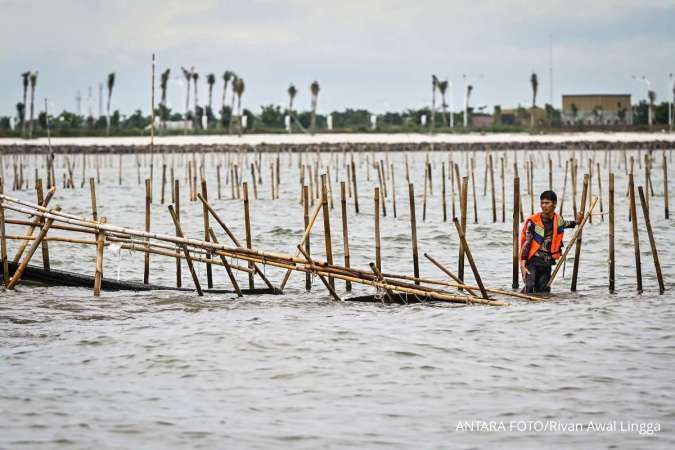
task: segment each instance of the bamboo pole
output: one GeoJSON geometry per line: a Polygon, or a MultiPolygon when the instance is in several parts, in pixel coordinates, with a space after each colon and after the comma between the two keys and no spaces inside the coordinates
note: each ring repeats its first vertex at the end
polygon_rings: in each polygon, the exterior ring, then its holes
{"type": "MultiPolygon", "coordinates": [[[[389,303],[394,303],[394,295],[391,289],[386,283],[378,267],[374,263],[370,262],[369,265],[375,276],[378,281],[384,284],[385,295],[387,298],[389,303]]],[[[405,303],[407,304],[407,300],[405,303]]]]}
{"type": "Polygon", "coordinates": [[[494,179],[494,175],[493,158],[491,153],[489,156],[489,169],[491,189],[491,203],[492,207],[493,223],[497,222],[496,199],[494,179]]]}
{"type": "MultiPolygon", "coordinates": [[[[94,290],[94,296],[99,298],[101,289],[103,274],[103,253],[105,241],[105,232],[98,230],[96,237],[96,256],[94,290]]],[[[106,218],[102,217],[100,220],[101,223],[106,223],[106,218]]]]}
{"type": "MultiPolygon", "coordinates": [[[[332,265],[333,264],[332,245],[330,223],[330,212],[328,207],[326,174],[321,174],[321,201],[323,213],[324,235],[324,241],[325,245],[327,262],[332,265]]],[[[334,289],[335,285],[333,277],[329,277],[328,279],[330,286],[334,289]]]]}
{"type": "MultiPolygon", "coordinates": [[[[231,283],[238,297],[242,297],[243,296],[242,292],[234,275],[231,267],[224,255],[219,255],[222,264],[226,270],[231,283]]],[[[217,244],[218,242],[217,238],[212,228],[209,228],[209,234],[212,242],[217,244]]]]}
{"type": "Polygon", "coordinates": [[[353,194],[354,200],[355,212],[358,216],[359,211],[357,186],[356,175],[355,163],[352,158],[351,165],[351,172],[352,180],[353,194]]]}
{"type": "MultiPolygon", "coordinates": [[[[306,230],[309,225],[309,191],[308,186],[304,185],[303,188],[303,212],[304,226],[306,230]]],[[[311,275],[308,271],[305,275],[305,289],[310,292],[311,289],[311,275]]],[[[305,240],[305,250],[308,255],[311,253],[310,235],[308,234],[305,240]]]]}
{"type": "MultiPolygon", "coordinates": [[[[317,276],[318,276],[333,298],[338,301],[341,301],[340,297],[337,294],[333,286],[330,281],[332,278],[327,281],[325,277],[316,271],[317,276]]],[[[307,260],[310,264],[314,264],[310,256],[305,251],[302,247],[302,245],[298,245],[297,248],[299,252],[303,254],[303,255],[307,260]]]]}
{"type": "Polygon", "coordinates": [[[513,180],[513,203],[512,226],[512,289],[518,289],[519,285],[519,232],[520,200],[520,180],[518,176],[515,176],[513,180]]]}
{"type": "MultiPolygon", "coordinates": [[[[179,245],[183,251],[190,272],[196,289],[199,296],[203,296],[203,292],[194,268],[192,259],[190,255],[186,244],[182,243],[179,245]]],[[[177,237],[184,238],[184,235],[179,221],[174,210],[173,205],[169,205],[168,209],[172,218],[175,228],[177,237]]]]}
{"type": "Polygon", "coordinates": [[[380,230],[380,210],[379,206],[380,196],[380,188],[375,186],[374,191],[374,229],[375,255],[376,265],[379,271],[381,268],[381,253],[380,230]]]}
{"type": "Polygon", "coordinates": [[[609,220],[609,230],[608,234],[609,242],[609,293],[615,293],[615,224],[614,183],[614,173],[610,171],[609,176],[609,220]]]}
{"type": "Polygon", "coordinates": [[[446,192],[446,183],[445,166],[445,162],[442,162],[441,165],[441,197],[443,216],[443,221],[446,222],[447,220],[447,215],[446,192]]]}
{"type": "MultiPolygon", "coordinates": [[[[149,178],[145,180],[145,231],[150,233],[151,215],[151,190],[152,188],[151,181],[149,178]]],[[[149,268],[150,254],[147,252],[144,256],[144,284],[149,284],[149,268]]]]}
{"type": "MultiPolygon", "coordinates": [[[[303,235],[298,245],[302,245],[308,238],[310,234],[312,228],[318,216],[322,209],[322,203],[317,203],[310,217],[309,224],[305,228],[303,235]]],[[[292,270],[288,269],[278,289],[282,292],[290,276],[292,270]]],[[[296,251],[294,255],[296,257],[302,253],[300,251],[296,251]]]]}
{"type": "Polygon", "coordinates": [[[500,157],[500,168],[501,190],[501,194],[502,216],[502,223],[505,223],[506,213],[506,208],[505,185],[505,164],[504,157],[500,157]]]}
{"type": "MultiPolygon", "coordinates": [[[[2,263],[3,277],[3,282],[5,286],[8,286],[9,282],[8,254],[7,249],[6,228],[5,221],[4,206],[0,200],[0,258],[2,263]]],[[[4,195],[4,179],[0,176],[0,195],[4,195]]],[[[5,163],[0,159],[0,167],[5,163]]],[[[4,165],[3,168],[4,171],[4,165]]]]}
{"type": "Polygon", "coordinates": [[[643,190],[642,186],[638,186],[638,191],[646,227],[648,235],[656,273],[659,286],[659,294],[662,295],[665,291],[665,286],[655,241],[653,234],[646,197],[643,190]]]}
{"type": "Polygon", "coordinates": [[[566,159],[563,185],[562,196],[560,202],[560,215],[563,216],[564,200],[565,200],[568,172],[569,160],[566,159]]]}
{"type": "Polygon", "coordinates": [[[391,184],[392,200],[392,204],[393,214],[394,218],[397,218],[396,197],[395,176],[394,171],[394,167],[393,162],[390,166],[391,174],[391,184]]]}
{"type": "MultiPolygon", "coordinates": [[[[417,240],[416,219],[415,203],[414,190],[414,185],[411,183],[409,183],[409,204],[410,212],[411,234],[414,274],[415,278],[419,278],[419,261],[417,240]]],[[[419,281],[416,281],[415,284],[419,286],[419,281]]]]}
{"type": "Polygon", "coordinates": [[[477,203],[476,193],[475,172],[475,161],[473,157],[472,157],[470,163],[471,161],[471,171],[472,193],[473,199],[474,219],[474,223],[478,224],[477,203]]]}
{"type": "Polygon", "coordinates": [[[487,291],[486,291],[476,265],[469,247],[465,237],[464,232],[459,221],[455,218],[453,221],[458,233],[461,243],[462,247],[463,247],[473,273],[474,277],[484,299],[488,299],[487,291]]]}
{"type": "MultiPolygon", "coordinates": [[[[580,231],[576,234],[577,238],[576,241],[575,254],[573,266],[573,272],[571,285],[570,292],[576,292],[578,274],[582,241],[582,235],[580,231]]],[[[585,173],[583,181],[583,187],[581,201],[579,205],[581,214],[583,214],[585,209],[589,186],[589,175],[585,173]]],[[[590,215],[589,220],[590,222],[590,215]]]]}
{"type": "Polygon", "coordinates": [[[630,216],[632,224],[632,229],[634,245],[635,259],[636,269],[637,289],[640,294],[642,291],[642,278],[640,254],[639,238],[638,234],[637,217],[634,183],[633,174],[630,172],[628,185],[629,195],[630,216]]]}
{"type": "MultiPolygon", "coordinates": [[[[242,186],[243,190],[244,221],[245,235],[246,248],[251,249],[252,247],[252,237],[250,219],[249,205],[248,186],[248,182],[243,182],[242,186]]],[[[253,275],[249,273],[248,279],[249,289],[254,289],[254,282],[253,275]]],[[[249,263],[249,268],[252,268],[251,263],[249,263]]]]}
{"type": "MultiPolygon", "coordinates": [[[[468,183],[468,178],[463,176],[460,188],[460,225],[466,234],[467,216],[467,205],[468,183]]],[[[462,283],[464,281],[465,257],[465,250],[460,239],[458,259],[458,276],[462,283]]]]}
{"type": "Polygon", "coordinates": [[[162,167],[162,185],[161,190],[160,201],[162,205],[165,203],[165,190],[167,179],[166,172],[167,168],[167,164],[163,164],[162,167]]]}
{"type": "MultiPolygon", "coordinates": [[[[14,274],[7,285],[7,289],[12,290],[16,286],[27,266],[30,260],[46,235],[54,220],[55,219],[48,219],[42,227],[38,235],[30,247],[27,254],[21,261],[14,274]]],[[[60,207],[56,206],[55,211],[60,211],[60,207]]]]}
{"type": "MultiPolygon", "coordinates": [[[[207,208],[202,204],[203,220],[205,240],[206,242],[210,242],[210,235],[209,231],[210,227],[209,220],[209,216],[207,208]]],[[[206,263],[207,279],[207,285],[209,289],[213,289],[213,282],[212,267],[210,263],[206,263]]],[[[201,194],[204,199],[208,202],[208,193],[206,180],[202,178],[201,185],[201,194]]],[[[247,195],[245,195],[245,209],[247,209],[248,203],[247,195]]],[[[205,259],[209,260],[211,259],[211,255],[208,251],[205,259]]]]}
{"type": "MultiPolygon", "coordinates": [[[[42,255],[43,267],[45,271],[50,271],[50,262],[48,244],[44,238],[41,247],[42,255]]],[[[36,179],[36,185],[37,203],[41,205],[44,201],[44,196],[43,192],[42,179],[36,179]]],[[[39,223],[40,227],[44,225],[44,219],[40,219],[39,223]]]]}
{"type": "Polygon", "coordinates": [[[669,219],[669,201],[668,178],[668,174],[667,161],[665,153],[662,156],[663,175],[664,185],[664,207],[665,219],[669,219]]]}
{"type": "MultiPolygon", "coordinates": [[[[179,223],[180,221],[180,188],[179,179],[174,179],[174,191],[173,202],[175,210],[176,217],[179,223]]],[[[181,261],[178,256],[176,259],[176,286],[180,288],[182,285],[181,261]]],[[[180,252],[180,246],[176,246],[177,252],[180,252]]]]}
{"type": "MultiPolygon", "coordinates": [[[[345,268],[350,269],[350,256],[349,241],[346,194],[346,183],[343,181],[340,182],[341,206],[342,226],[343,234],[343,242],[344,264],[345,268]]],[[[308,224],[308,206],[305,202],[305,228],[308,224]]],[[[351,281],[347,281],[345,287],[347,292],[351,292],[352,288],[351,281]]],[[[307,243],[307,252],[309,255],[309,237],[307,243]]],[[[393,175],[392,177],[392,187],[393,185],[393,175]]]]}
{"type": "Polygon", "coordinates": [[[566,248],[554,269],[548,282],[546,287],[550,289],[557,274],[561,267],[563,267],[569,252],[574,245],[581,236],[581,232],[583,228],[587,222],[597,202],[597,197],[594,197],[589,208],[589,211],[586,212],[581,224],[578,225],[574,235],[568,246],[566,248]]]}
{"type": "MultiPolygon", "coordinates": [[[[18,264],[27,245],[28,241],[24,239],[19,245],[16,253],[14,257],[13,262],[18,264]]],[[[26,234],[31,237],[36,227],[41,225],[42,221],[38,218],[32,221],[28,229],[26,234]]],[[[43,203],[42,202],[43,208],[47,206],[51,200],[55,192],[56,188],[52,187],[47,193],[43,203]]],[[[12,201],[7,197],[5,196],[5,199],[12,201]]],[[[27,203],[26,201],[21,203],[27,203]]]]}
{"type": "MultiPolygon", "coordinates": [[[[460,285],[464,285],[463,281],[459,277],[453,273],[434,258],[430,255],[426,253],[423,255],[439,269],[460,285]]],[[[470,295],[476,297],[474,290],[469,288],[466,288],[470,295]]]]}

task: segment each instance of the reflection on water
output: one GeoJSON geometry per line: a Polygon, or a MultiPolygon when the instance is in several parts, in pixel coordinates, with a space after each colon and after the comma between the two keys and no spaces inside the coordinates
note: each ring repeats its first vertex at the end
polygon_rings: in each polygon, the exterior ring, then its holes
{"type": "MultiPolygon", "coordinates": [[[[616,169],[617,223],[617,295],[607,294],[607,228],[598,215],[584,234],[578,293],[568,292],[572,264],[556,283],[556,297],[544,303],[515,303],[509,308],[468,307],[450,308],[436,304],[400,306],[332,302],[318,279],[311,293],[304,292],[304,276],[294,273],[284,296],[237,297],[226,295],[197,296],[177,292],[105,293],[95,300],[89,290],[19,286],[15,292],[2,291],[0,299],[0,447],[41,448],[293,447],[298,448],[370,447],[425,448],[516,446],[543,448],[607,446],[669,448],[675,444],[672,376],[675,352],[672,284],[674,227],[663,218],[662,172],[659,164],[653,171],[654,196],[649,204],[668,291],[659,297],[646,232],[640,231],[645,294],[636,295],[631,230],[627,221],[626,180],[623,168],[616,169]],[[519,420],[523,419],[660,422],[663,432],[650,437],[628,434],[459,433],[455,430],[459,420],[519,420]]],[[[262,155],[263,184],[258,187],[260,200],[250,202],[255,247],[289,253],[301,235],[303,220],[298,194],[297,156],[281,155],[281,199],[269,200],[269,164],[276,155],[262,155]]],[[[477,154],[476,186],[479,224],[473,224],[470,192],[468,238],[482,276],[490,287],[511,288],[511,223],[491,223],[490,188],[483,197],[483,154],[477,154]]],[[[442,222],[440,164],[448,159],[447,153],[429,153],[433,164],[433,195],[427,196],[427,220],[422,223],[424,154],[408,154],[416,193],[419,248],[455,268],[459,243],[450,223],[442,222]]],[[[397,219],[393,219],[392,186],[388,179],[387,217],[382,219],[383,271],[412,273],[412,263],[404,155],[399,153],[386,156],[396,167],[397,219]]],[[[117,167],[103,167],[98,192],[99,214],[115,225],[143,229],[143,186],[136,184],[135,161],[125,158],[125,185],[117,186],[117,167]]],[[[374,259],[372,191],[378,176],[373,169],[367,182],[365,154],[357,155],[361,215],[355,216],[351,200],[349,210],[351,265],[364,268],[374,259]]],[[[211,202],[238,237],[243,235],[242,202],[231,200],[223,171],[222,200],[217,200],[215,168],[219,159],[205,157],[211,202]]],[[[53,268],[93,274],[95,257],[93,247],[49,243],[53,268]]],[[[142,281],[143,256],[124,252],[119,259],[106,252],[105,275],[142,281]]],[[[88,188],[59,192],[53,202],[72,214],[89,215],[88,188]]],[[[187,189],[183,187],[182,220],[186,236],[204,236],[200,204],[187,202],[187,189]]],[[[166,207],[159,204],[160,177],[156,177],[151,229],[172,234],[173,230],[166,207]]],[[[175,262],[151,256],[151,283],[175,284],[175,262]]],[[[334,260],[343,261],[338,197],[331,218],[334,260]]],[[[324,259],[321,218],[311,236],[313,256],[324,259]]],[[[332,175],[343,179],[342,155],[323,155],[323,165],[332,160],[332,175]]],[[[513,153],[507,154],[506,208],[510,208],[513,153]]],[[[540,162],[534,181],[535,192],[548,186],[548,176],[540,162]]],[[[554,151],[554,185],[561,196],[564,165],[559,169],[554,151]]],[[[422,260],[421,275],[439,278],[443,275],[422,260]]],[[[228,287],[226,273],[215,268],[215,287],[228,287]]],[[[277,284],[283,272],[267,266],[264,272],[277,284]]],[[[176,173],[184,187],[184,167],[175,156],[176,173]]],[[[501,184],[497,171],[497,208],[501,219],[501,184]]],[[[466,157],[454,152],[453,156],[465,174],[466,157]]],[[[607,174],[603,169],[604,206],[607,202],[607,174]]],[[[183,286],[192,285],[187,269],[183,269],[183,286]]],[[[570,217],[569,184],[564,209],[570,217]]],[[[636,180],[641,185],[644,179],[636,162],[636,180]]],[[[33,191],[12,194],[33,200],[33,191]]],[[[354,295],[373,291],[356,285],[354,295]]],[[[203,265],[196,265],[200,279],[206,278],[203,265]]],[[[523,189],[523,202],[528,213],[530,201],[523,189]]],[[[603,167],[603,152],[595,156],[603,167]]],[[[333,178],[333,192],[340,193],[333,178]]]]}

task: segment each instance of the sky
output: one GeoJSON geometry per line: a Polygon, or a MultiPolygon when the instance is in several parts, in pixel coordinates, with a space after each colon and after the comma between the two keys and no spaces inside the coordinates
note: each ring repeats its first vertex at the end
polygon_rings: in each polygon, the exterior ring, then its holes
{"type": "Polygon", "coordinates": [[[349,107],[380,112],[427,106],[431,103],[431,74],[450,81],[454,110],[462,108],[464,90],[463,74],[473,86],[471,105],[506,108],[532,104],[531,73],[536,71],[539,81],[538,105],[550,102],[553,87],[553,104],[560,107],[562,94],[631,93],[634,102],[646,97],[647,87],[631,75],[646,76],[660,101],[673,96],[669,73],[675,73],[675,0],[471,0],[325,0],[189,0],[0,0],[0,115],[15,114],[15,105],[22,99],[21,72],[38,71],[36,102],[41,105],[48,97],[50,109],[75,111],[78,89],[82,97],[82,113],[88,112],[87,88],[93,87],[92,110],[98,112],[98,83],[104,83],[109,72],[117,73],[111,106],[126,115],[137,109],[149,112],[151,103],[151,54],[156,52],[157,74],[170,67],[169,104],[178,113],[185,109],[185,86],[180,68],[194,66],[199,75],[199,103],[207,103],[206,75],[213,72],[217,77],[213,103],[219,106],[222,93],[222,73],[232,69],[246,81],[242,107],[258,112],[263,104],[287,105],[287,88],[291,82],[297,87],[296,108],[310,109],[309,84],[315,79],[321,84],[318,105],[320,114],[349,107]],[[552,48],[553,84],[549,75],[552,48]]]}

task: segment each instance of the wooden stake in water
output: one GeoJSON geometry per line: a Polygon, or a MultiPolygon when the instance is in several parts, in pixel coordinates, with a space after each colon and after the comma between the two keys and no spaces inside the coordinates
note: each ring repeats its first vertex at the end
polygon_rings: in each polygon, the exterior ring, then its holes
{"type": "Polygon", "coordinates": [[[615,223],[614,184],[614,173],[610,172],[609,177],[609,225],[608,223],[609,230],[608,234],[609,240],[609,289],[610,293],[614,293],[615,289],[615,223]]]}
{"type": "Polygon", "coordinates": [[[513,180],[513,203],[512,226],[512,288],[516,290],[519,286],[519,235],[520,191],[519,177],[515,176],[513,180]]]}
{"type": "Polygon", "coordinates": [[[465,237],[464,232],[459,221],[455,218],[453,221],[459,236],[461,243],[466,255],[468,261],[472,270],[474,277],[484,299],[488,299],[488,295],[486,291],[469,247],[465,237]]]}
{"type": "MultiPolygon", "coordinates": [[[[103,274],[103,255],[105,240],[105,233],[101,230],[97,230],[96,237],[96,255],[94,291],[94,296],[96,297],[100,296],[103,274]]],[[[105,217],[101,217],[100,223],[104,224],[107,222],[105,217]]]]}
{"type": "Polygon", "coordinates": [[[668,176],[667,161],[665,153],[662,156],[663,175],[664,185],[664,208],[665,218],[669,220],[669,203],[668,180],[668,176]]]}
{"type": "Polygon", "coordinates": [[[474,219],[474,223],[478,224],[477,203],[476,193],[475,172],[475,161],[473,157],[472,157],[470,161],[471,171],[472,193],[473,199],[474,219]]]}
{"type": "Polygon", "coordinates": [[[491,153],[489,156],[489,172],[490,176],[491,192],[492,196],[491,197],[492,202],[493,223],[497,223],[496,201],[496,197],[494,179],[494,175],[493,158],[491,153]]]}
{"type": "MultiPolygon", "coordinates": [[[[230,265],[224,255],[219,255],[222,263],[225,268],[231,283],[238,297],[242,297],[243,295],[241,290],[233,273],[230,265]]],[[[209,233],[212,242],[218,244],[217,238],[212,228],[209,228],[209,233]]]]}
{"type": "Polygon", "coordinates": [[[93,177],[89,179],[90,189],[91,205],[93,221],[97,221],[98,216],[97,213],[97,209],[96,188],[96,184],[94,179],[93,177]]]}
{"type": "MultiPolygon", "coordinates": [[[[576,241],[575,254],[573,268],[573,272],[571,286],[570,290],[573,292],[576,292],[577,285],[577,281],[580,258],[581,249],[582,241],[582,235],[579,231],[578,236],[576,241]]],[[[584,214],[584,209],[586,204],[586,200],[588,192],[589,182],[589,174],[584,175],[582,195],[580,205],[579,205],[581,209],[580,213],[584,214]]]]}
{"type": "Polygon", "coordinates": [[[419,285],[419,267],[418,246],[417,241],[416,218],[414,189],[414,185],[411,183],[409,183],[409,202],[410,212],[411,234],[412,249],[414,274],[415,280],[415,284],[419,285]]]}
{"type": "Polygon", "coordinates": [[[441,176],[442,184],[441,182],[442,190],[442,201],[443,221],[446,222],[447,220],[447,215],[446,192],[446,185],[445,166],[445,162],[441,162],[441,176]]]}
{"type": "MultiPolygon", "coordinates": [[[[175,178],[174,183],[174,189],[173,202],[175,210],[175,214],[178,222],[180,223],[180,189],[179,180],[175,178]]],[[[180,288],[182,285],[181,260],[182,259],[176,256],[176,286],[180,288]]],[[[180,252],[180,246],[177,246],[177,252],[180,252]]]]}
{"type": "MultiPolygon", "coordinates": [[[[462,183],[460,187],[460,225],[464,233],[466,233],[467,215],[468,180],[467,176],[462,178],[462,183]]],[[[462,241],[460,241],[458,263],[458,275],[460,279],[463,283],[464,277],[464,272],[465,250],[462,244],[462,241]]]]}
{"type": "MultiPolygon", "coordinates": [[[[9,283],[9,278],[8,255],[7,248],[6,231],[4,209],[0,200],[0,257],[2,262],[3,278],[4,285],[7,286],[9,283]]],[[[0,177],[0,195],[4,195],[4,179],[0,177]]],[[[0,164],[4,164],[2,160],[0,160],[0,164]]]]}
{"type": "Polygon", "coordinates": [[[166,172],[167,168],[167,164],[163,164],[162,167],[162,185],[161,190],[160,201],[162,205],[165,203],[165,188],[167,180],[166,172]]]}
{"type": "MultiPolygon", "coordinates": [[[[341,204],[342,227],[343,233],[344,265],[346,269],[350,269],[350,256],[349,241],[346,194],[346,183],[342,181],[340,182],[341,204]]],[[[351,293],[352,286],[351,281],[347,280],[346,283],[346,291],[351,293]]],[[[308,224],[308,217],[305,223],[306,227],[308,224]]]]}
{"type": "MultiPolygon", "coordinates": [[[[26,255],[20,263],[14,274],[9,281],[6,288],[12,290],[18,282],[35,252],[47,234],[48,231],[53,223],[54,219],[48,219],[42,227],[38,235],[31,245],[26,255]]],[[[58,206],[54,209],[57,213],[62,209],[58,206]]]]}
{"type": "MultiPolygon", "coordinates": [[[[199,296],[203,296],[203,292],[194,268],[192,259],[190,255],[186,244],[180,242],[179,245],[183,251],[190,272],[196,289],[199,296]]],[[[179,221],[176,215],[172,205],[169,205],[168,208],[171,216],[174,223],[176,234],[179,238],[185,238],[179,221]]]]}
{"type": "MultiPolygon", "coordinates": [[[[326,175],[322,173],[321,178],[321,200],[323,212],[324,234],[325,245],[327,262],[329,265],[333,265],[332,245],[330,225],[330,213],[328,205],[328,199],[326,175]]],[[[328,280],[331,288],[335,288],[334,278],[329,276],[328,280]]]]}
{"type": "Polygon", "coordinates": [[[356,177],[355,163],[352,159],[351,164],[351,174],[352,178],[353,194],[354,199],[355,213],[357,214],[359,213],[358,198],[357,184],[356,177]]]}
{"type": "Polygon", "coordinates": [[[637,289],[640,294],[642,291],[642,279],[641,268],[640,251],[638,231],[637,218],[636,204],[634,183],[633,174],[630,172],[628,187],[629,188],[630,216],[632,224],[632,229],[634,245],[635,258],[637,285],[637,289]]]}
{"type": "MultiPolygon", "coordinates": [[[[150,178],[145,180],[145,231],[150,233],[151,213],[151,197],[152,199],[151,191],[152,187],[150,178]]],[[[150,254],[147,250],[144,255],[144,284],[149,284],[149,262],[150,254]]],[[[150,248],[146,246],[148,249],[150,248]]]]}
{"type": "MultiPolygon", "coordinates": [[[[48,244],[47,240],[43,240],[41,247],[42,247],[42,253],[43,267],[45,271],[50,271],[50,262],[48,244]]],[[[42,183],[42,179],[36,180],[37,203],[40,205],[44,203],[44,197],[42,183]]],[[[40,223],[41,227],[45,223],[44,219],[40,219],[40,223]]]]}
{"type": "Polygon", "coordinates": [[[380,191],[379,187],[374,187],[374,227],[375,253],[376,266],[381,271],[381,253],[380,230],[380,210],[379,206],[380,198],[380,191]]]}
{"type": "Polygon", "coordinates": [[[659,286],[659,294],[663,294],[665,291],[665,286],[662,273],[657,250],[650,219],[648,206],[642,186],[639,186],[638,189],[641,205],[650,243],[651,251],[653,258],[659,286]]]}
{"type": "MultiPolygon", "coordinates": [[[[248,186],[247,182],[243,182],[242,188],[243,188],[244,219],[246,248],[251,249],[252,247],[252,238],[250,220],[249,203],[248,190],[248,186]]],[[[249,285],[249,289],[254,289],[254,283],[253,274],[249,272],[248,277],[249,285]]],[[[249,262],[249,268],[252,268],[252,263],[249,262]]]]}
{"type": "MultiPolygon", "coordinates": [[[[309,191],[308,186],[304,185],[302,193],[303,193],[303,212],[304,226],[306,230],[309,225],[309,201],[309,191]]],[[[311,291],[311,273],[306,271],[305,276],[305,287],[307,291],[311,291]]],[[[305,250],[308,255],[311,254],[310,235],[308,234],[305,240],[304,247],[305,245],[305,250]]]]}
{"type": "MultiPolygon", "coordinates": [[[[210,227],[209,222],[209,216],[207,208],[204,205],[202,209],[203,215],[203,219],[205,238],[205,242],[210,242],[210,236],[209,231],[210,227]]],[[[209,289],[213,288],[212,268],[211,264],[207,262],[206,266],[207,272],[207,285],[209,289]]],[[[201,180],[201,193],[203,198],[208,202],[208,196],[206,180],[201,180]]],[[[212,259],[212,255],[210,251],[207,251],[206,256],[207,261],[212,259]]]]}
{"type": "Polygon", "coordinates": [[[391,174],[391,181],[392,203],[393,215],[395,219],[397,216],[396,193],[395,178],[393,162],[390,166],[391,174]]]}

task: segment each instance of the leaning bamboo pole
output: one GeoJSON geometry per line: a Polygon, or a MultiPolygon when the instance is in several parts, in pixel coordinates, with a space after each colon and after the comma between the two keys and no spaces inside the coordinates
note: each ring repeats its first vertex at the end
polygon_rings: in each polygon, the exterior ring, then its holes
{"type": "MultiPolygon", "coordinates": [[[[1,201],[0,204],[0,256],[2,264],[3,276],[3,282],[6,287],[9,283],[9,279],[8,256],[7,247],[6,230],[4,208],[1,201]]],[[[4,179],[0,176],[0,196],[4,196],[4,179]]],[[[5,163],[1,160],[0,161],[0,166],[5,163]]]]}
{"type": "Polygon", "coordinates": [[[556,276],[558,272],[565,262],[566,259],[569,252],[577,240],[580,239],[581,233],[582,230],[589,218],[597,202],[597,197],[594,197],[592,201],[589,209],[586,213],[582,221],[578,226],[573,237],[563,253],[554,269],[548,282],[546,287],[550,289],[556,276]]]}
{"type": "Polygon", "coordinates": [[[662,273],[655,240],[653,234],[647,201],[642,186],[638,186],[638,190],[645,223],[647,231],[656,273],[659,286],[659,294],[662,295],[665,291],[665,286],[662,273]]]}

